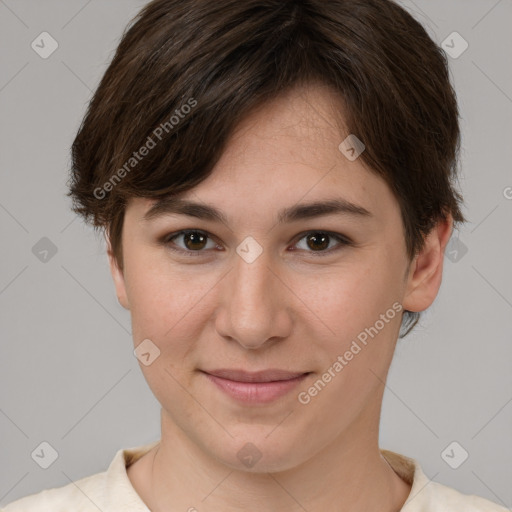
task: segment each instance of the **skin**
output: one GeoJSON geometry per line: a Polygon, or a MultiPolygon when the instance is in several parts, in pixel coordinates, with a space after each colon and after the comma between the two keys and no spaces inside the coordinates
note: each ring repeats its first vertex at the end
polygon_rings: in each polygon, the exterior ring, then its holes
{"type": "MultiPolygon", "coordinates": [[[[360,158],[351,163],[338,149],[341,140],[334,113],[341,108],[336,96],[326,86],[311,85],[288,92],[250,114],[238,127],[211,176],[181,197],[216,206],[226,214],[229,224],[172,214],[146,223],[141,219],[155,200],[136,198],[128,202],[122,236],[124,268],[121,273],[109,246],[107,252],[119,302],[131,312],[134,346],[149,338],[161,352],[150,366],[140,365],[151,390],[161,405],[161,443],[128,468],[128,478],[150,510],[251,511],[271,510],[304,511],[336,510],[397,512],[408,497],[411,487],[399,478],[379,453],[378,438],[380,412],[385,382],[399,332],[401,314],[397,314],[306,406],[297,400],[298,393],[309,388],[346,351],[360,332],[373,325],[396,301],[409,311],[423,311],[431,305],[441,285],[444,250],[452,230],[452,217],[440,222],[427,237],[424,249],[410,262],[407,257],[399,205],[386,183],[364,166],[360,158]],[[273,368],[312,373],[293,391],[269,404],[243,405],[219,391],[198,369],[241,368],[250,371],[273,368]],[[298,203],[343,197],[371,211],[370,218],[336,214],[279,225],[276,220],[278,210],[298,203]],[[173,252],[159,239],[184,229],[199,229],[211,236],[195,258],[173,252]],[[343,246],[332,237],[326,250],[308,241],[307,232],[330,231],[350,238],[355,244],[343,246]],[[264,250],[254,262],[248,264],[235,250],[247,236],[252,236],[264,250]],[[250,469],[236,455],[246,443],[254,444],[262,458],[250,469]]],[[[183,236],[174,239],[174,247],[190,252],[199,250],[183,236]]]]}

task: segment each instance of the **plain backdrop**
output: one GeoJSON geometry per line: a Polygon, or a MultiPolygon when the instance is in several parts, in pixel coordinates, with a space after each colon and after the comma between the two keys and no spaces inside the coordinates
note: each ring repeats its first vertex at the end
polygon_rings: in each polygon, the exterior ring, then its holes
{"type": "MultiPolygon", "coordinates": [[[[0,397],[0,505],[44,489],[60,486],[106,469],[118,449],[146,444],[159,438],[159,405],[145,382],[133,352],[129,313],[118,304],[108,266],[103,239],[73,214],[66,193],[70,160],[69,149],[92,94],[110,60],[124,28],[146,2],[141,0],[0,0],[0,259],[0,314],[1,322],[0,397]],[[56,450],[58,457],[48,469],[41,468],[30,455],[45,441],[56,450]],[[48,32],[59,46],[48,58],[42,58],[30,45],[43,32],[48,32]]],[[[511,0],[403,0],[403,4],[426,28],[440,47],[446,39],[458,50],[464,42],[452,33],[456,32],[470,45],[460,56],[448,58],[459,100],[463,136],[460,187],[465,197],[467,224],[453,236],[445,262],[444,281],[436,301],[412,334],[399,342],[387,384],[381,423],[381,446],[418,459],[431,479],[512,508],[512,271],[512,170],[512,67],[510,62],[512,7],[511,0]],[[456,470],[448,465],[442,451],[455,441],[454,458],[470,455],[456,470]]]]}

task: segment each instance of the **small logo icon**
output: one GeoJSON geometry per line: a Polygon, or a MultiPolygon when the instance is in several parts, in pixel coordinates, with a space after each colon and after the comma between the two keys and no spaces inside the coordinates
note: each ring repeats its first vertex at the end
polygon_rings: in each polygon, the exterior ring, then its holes
{"type": "Polygon", "coordinates": [[[152,364],[152,362],[160,356],[160,350],[157,345],[153,343],[150,339],[144,339],[134,350],[134,355],[143,365],[148,366],[152,364]]]}
{"type": "Polygon", "coordinates": [[[250,443],[246,443],[239,451],[237,454],[238,459],[243,463],[246,467],[251,468],[262,458],[262,454],[254,444],[250,443]]]}
{"type": "Polygon", "coordinates": [[[248,235],[238,246],[236,251],[247,263],[251,263],[255,261],[262,253],[263,249],[259,243],[252,237],[248,235]]]}
{"type": "Polygon", "coordinates": [[[456,469],[460,467],[468,458],[469,454],[457,441],[453,441],[441,452],[441,457],[452,469],[456,469]]]}
{"type": "Polygon", "coordinates": [[[355,161],[365,150],[365,145],[356,135],[350,134],[338,147],[342,154],[350,161],[355,161]]]}
{"type": "Polygon", "coordinates": [[[43,441],[35,448],[31,454],[31,457],[41,468],[46,469],[52,465],[56,461],[58,457],[58,453],[47,441],[43,441]]]}
{"type": "Polygon", "coordinates": [[[42,32],[32,41],[31,46],[32,48],[41,58],[46,59],[50,57],[59,46],[57,41],[47,32],[42,32]]]}
{"type": "Polygon", "coordinates": [[[46,263],[57,253],[57,247],[51,240],[46,237],[42,237],[32,248],[32,252],[41,262],[46,263]]]}
{"type": "Polygon", "coordinates": [[[468,252],[468,248],[459,238],[454,238],[450,240],[445,249],[445,257],[454,263],[458,263],[468,252]]]}
{"type": "Polygon", "coordinates": [[[454,31],[443,41],[441,45],[443,49],[448,55],[454,59],[458,58],[468,49],[469,45],[468,43],[458,32],[454,31]]]}

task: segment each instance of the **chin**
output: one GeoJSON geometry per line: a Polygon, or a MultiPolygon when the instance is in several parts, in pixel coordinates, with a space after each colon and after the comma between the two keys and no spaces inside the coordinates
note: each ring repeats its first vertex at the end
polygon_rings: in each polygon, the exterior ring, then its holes
{"type": "MultiPolygon", "coordinates": [[[[279,426],[270,428],[258,426],[257,432],[253,429],[248,428],[234,438],[229,438],[229,442],[222,447],[220,451],[216,453],[215,457],[231,468],[240,471],[255,473],[274,473],[292,469],[308,459],[307,454],[297,449],[300,443],[298,438],[283,430],[279,435],[279,426]]],[[[209,446],[220,446],[214,442],[208,442],[209,446]]]]}

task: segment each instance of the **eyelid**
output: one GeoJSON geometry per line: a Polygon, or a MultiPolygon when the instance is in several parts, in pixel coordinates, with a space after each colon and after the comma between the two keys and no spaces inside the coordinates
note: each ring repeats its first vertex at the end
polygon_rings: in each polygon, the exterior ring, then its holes
{"type": "MultiPolygon", "coordinates": [[[[338,245],[334,248],[322,251],[305,251],[311,254],[315,257],[320,256],[329,255],[346,246],[352,246],[356,244],[348,237],[340,233],[333,232],[328,230],[316,229],[310,229],[297,234],[294,238],[293,244],[295,245],[307,235],[317,233],[324,234],[338,241],[338,245]]],[[[207,231],[197,228],[188,228],[166,235],[161,239],[161,243],[171,251],[194,257],[210,251],[208,250],[200,250],[196,251],[186,250],[180,247],[171,247],[170,245],[173,239],[185,234],[193,232],[203,234],[209,239],[220,245],[216,237],[207,231]]]]}
{"type": "Polygon", "coordinates": [[[166,235],[161,239],[161,243],[165,246],[170,250],[188,256],[199,256],[207,252],[206,250],[194,251],[186,250],[180,247],[171,247],[170,245],[173,239],[185,234],[193,232],[194,233],[199,233],[205,236],[210,240],[214,241],[218,245],[220,245],[217,240],[216,237],[207,231],[200,229],[192,228],[188,228],[166,235]]]}
{"type": "Polygon", "coordinates": [[[314,234],[318,233],[323,234],[338,241],[338,244],[333,248],[321,251],[306,251],[306,253],[310,254],[314,257],[320,257],[327,256],[331,255],[344,247],[352,246],[356,244],[348,237],[340,233],[333,232],[328,230],[316,229],[312,229],[299,233],[295,238],[294,245],[301,241],[304,237],[310,234],[314,234]]]}
{"type": "Polygon", "coordinates": [[[298,241],[305,237],[305,236],[309,234],[318,233],[325,234],[329,236],[347,244],[352,244],[353,242],[349,237],[340,233],[334,232],[329,230],[319,229],[310,229],[300,233],[295,236],[295,240],[298,241]]]}

